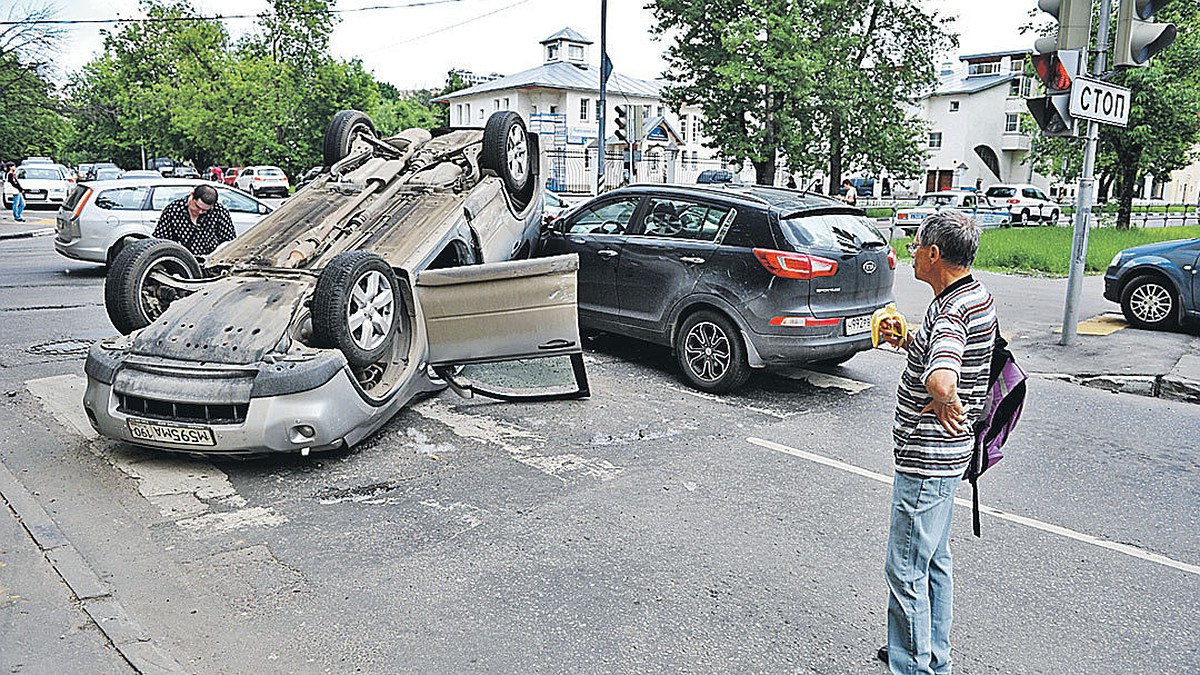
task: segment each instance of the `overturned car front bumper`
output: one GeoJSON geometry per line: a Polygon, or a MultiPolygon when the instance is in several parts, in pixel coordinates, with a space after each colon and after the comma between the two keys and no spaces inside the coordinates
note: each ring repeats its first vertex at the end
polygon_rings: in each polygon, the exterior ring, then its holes
{"type": "Polygon", "coordinates": [[[88,382],[83,405],[92,424],[101,435],[137,445],[178,453],[233,456],[272,453],[309,454],[353,445],[385,423],[403,403],[420,393],[440,388],[423,374],[413,377],[384,401],[374,401],[364,394],[338,351],[324,351],[309,359],[285,361],[242,368],[219,368],[200,364],[140,358],[118,351],[107,350],[99,343],[91,348],[85,369],[88,382]]]}

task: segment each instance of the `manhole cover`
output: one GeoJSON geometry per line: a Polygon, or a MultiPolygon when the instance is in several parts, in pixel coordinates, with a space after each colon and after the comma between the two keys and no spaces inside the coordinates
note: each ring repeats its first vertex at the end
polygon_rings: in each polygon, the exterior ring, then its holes
{"type": "Polygon", "coordinates": [[[48,356],[59,356],[86,355],[90,347],[91,343],[88,341],[76,339],[68,339],[41,343],[30,346],[26,350],[27,352],[35,355],[48,356]]]}

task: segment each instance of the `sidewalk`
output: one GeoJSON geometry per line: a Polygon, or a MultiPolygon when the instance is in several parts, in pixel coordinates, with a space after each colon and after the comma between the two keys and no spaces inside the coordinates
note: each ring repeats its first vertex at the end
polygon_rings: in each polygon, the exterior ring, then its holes
{"type": "Polygon", "coordinates": [[[55,226],[57,211],[48,209],[33,209],[27,208],[24,213],[24,222],[17,222],[13,219],[11,210],[3,210],[0,214],[0,240],[46,236],[53,236],[55,226]]]}

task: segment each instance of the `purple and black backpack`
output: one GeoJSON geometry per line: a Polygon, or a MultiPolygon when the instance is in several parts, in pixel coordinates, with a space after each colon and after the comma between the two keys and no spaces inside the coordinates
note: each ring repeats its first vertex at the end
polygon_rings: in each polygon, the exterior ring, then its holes
{"type": "Polygon", "coordinates": [[[981,475],[1003,458],[1001,449],[1016,425],[1022,413],[1026,390],[1026,374],[1016,362],[997,326],[995,342],[991,360],[987,394],[980,418],[974,425],[975,443],[971,459],[964,476],[973,485],[973,524],[974,534],[980,537],[980,527],[978,493],[978,480],[981,475]]]}

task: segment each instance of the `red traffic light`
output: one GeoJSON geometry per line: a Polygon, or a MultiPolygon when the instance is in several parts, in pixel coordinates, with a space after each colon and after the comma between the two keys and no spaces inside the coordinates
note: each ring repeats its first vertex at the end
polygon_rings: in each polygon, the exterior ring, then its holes
{"type": "Polygon", "coordinates": [[[1060,56],[1061,52],[1055,51],[1042,54],[1036,54],[1031,57],[1035,71],[1038,77],[1049,91],[1061,91],[1070,90],[1073,74],[1060,56]]]}

